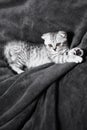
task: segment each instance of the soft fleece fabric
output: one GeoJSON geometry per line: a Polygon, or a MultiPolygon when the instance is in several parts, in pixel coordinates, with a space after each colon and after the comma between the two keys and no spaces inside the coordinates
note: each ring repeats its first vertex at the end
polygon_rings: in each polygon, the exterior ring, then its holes
{"type": "Polygon", "coordinates": [[[38,0],[0,0],[0,130],[87,130],[87,64],[86,53],[85,54],[84,62],[80,64],[68,63],[60,65],[61,64],[48,64],[35,68],[31,70],[27,70],[23,73],[19,75],[15,74],[8,66],[8,65],[3,57],[3,47],[7,41],[16,40],[20,40],[24,41],[38,43],[44,42],[40,38],[43,33],[51,31],[65,30],[68,34],[68,38],[69,46],[72,48],[76,46],[79,46],[85,50],[85,53],[87,49],[87,0],[42,0],[44,1],[38,0]]]}

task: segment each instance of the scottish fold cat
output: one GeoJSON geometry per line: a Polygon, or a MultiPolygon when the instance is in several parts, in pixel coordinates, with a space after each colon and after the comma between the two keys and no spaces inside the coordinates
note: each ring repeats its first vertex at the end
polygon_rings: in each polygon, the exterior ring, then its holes
{"type": "Polygon", "coordinates": [[[19,74],[23,72],[24,72],[23,67],[24,66],[29,69],[30,68],[42,65],[44,64],[53,62],[57,64],[58,63],[62,64],[68,62],[70,62],[81,63],[83,59],[82,57],[83,55],[83,50],[77,47],[70,50],[68,46],[67,39],[67,33],[64,31],[60,31],[56,32],[51,32],[43,34],[41,37],[44,41],[44,43],[38,45],[36,44],[30,44],[20,41],[13,41],[6,43],[6,45],[4,47],[4,55],[7,60],[8,63],[12,70],[19,74]]]}

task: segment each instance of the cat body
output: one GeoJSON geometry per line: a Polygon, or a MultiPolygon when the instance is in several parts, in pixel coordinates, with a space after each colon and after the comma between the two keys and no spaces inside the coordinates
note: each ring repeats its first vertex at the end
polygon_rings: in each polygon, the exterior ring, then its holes
{"type": "Polygon", "coordinates": [[[28,69],[34,67],[39,66],[44,64],[53,62],[56,63],[62,63],[71,62],[80,63],[82,62],[82,58],[83,52],[80,48],[74,48],[70,50],[69,50],[67,42],[67,36],[66,32],[62,31],[58,31],[60,32],[51,33],[47,33],[43,34],[41,38],[44,40],[44,45],[43,43],[38,45],[29,44],[24,42],[18,41],[19,42],[15,41],[9,42],[5,45],[4,50],[4,54],[8,62],[10,67],[16,72],[19,74],[23,72],[24,72],[23,67],[24,66],[28,68],[28,69]],[[75,53],[78,51],[80,52],[80,54],[79,56],[75,53]]]}
{"type": "Polygon", "coordinates": [[[23,72],[22,68],[24,67],[22,66],[26,66],[28,69],[34,67],[39,66],[44,64],[49,63],[51,62],[47,55],[47,52],[45,46],[43,44],[37,45],[30,45],[30,44],[28,45],[27,43],[19,41],[20,42],[15,41],[11,41],[13,42],[10,42],[7,44],[6,45],[4,49],[5,49],[4,54],[11,68],[18,73],[22,73],[23,72]]]}

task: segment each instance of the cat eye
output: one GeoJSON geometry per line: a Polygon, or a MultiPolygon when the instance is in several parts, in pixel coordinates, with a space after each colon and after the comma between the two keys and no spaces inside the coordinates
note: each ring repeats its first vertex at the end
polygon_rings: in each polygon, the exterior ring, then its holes
{"type": "Polygon", "coordinates": [[[62,43],[57,43],[56,46],[60,46],[61,44],[62,43]]]}
{"type": "Polygon", "coordinates": [[[50,44],[48,44],[49,47],[54,47],[50,44]]]}

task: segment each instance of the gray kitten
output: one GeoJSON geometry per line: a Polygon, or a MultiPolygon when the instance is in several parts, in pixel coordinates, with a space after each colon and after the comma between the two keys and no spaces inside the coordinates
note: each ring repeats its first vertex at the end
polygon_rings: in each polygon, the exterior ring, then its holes
{"type": "Polygon", "coordinates": [[[44,64],[53,62],[56,63],[63,63],[70,62],[81,63],[83,59],[82,58],[83,52],[84,51],[79,48],[74,48],[70,50],[69,49],[67,43],[67,36],[66,32],[62,31],[58,31],[60,32],[50,33],[46,33],[41,36],[41,37],[44,41],[44,44],[37,45],[30,44],[32,45],[19,41],[18,42],[16,41],[9,42],[5,45],[4,50],[4,54],[6,58],[9,65],[12,69],[13,70],[19,74],[25,71],[23,69],[23,66],[26,66],[28,69],[34,67],[39,66],[44,64]],[[77,55],[77,50],[79,53],[79,55],[77,55]]]}

